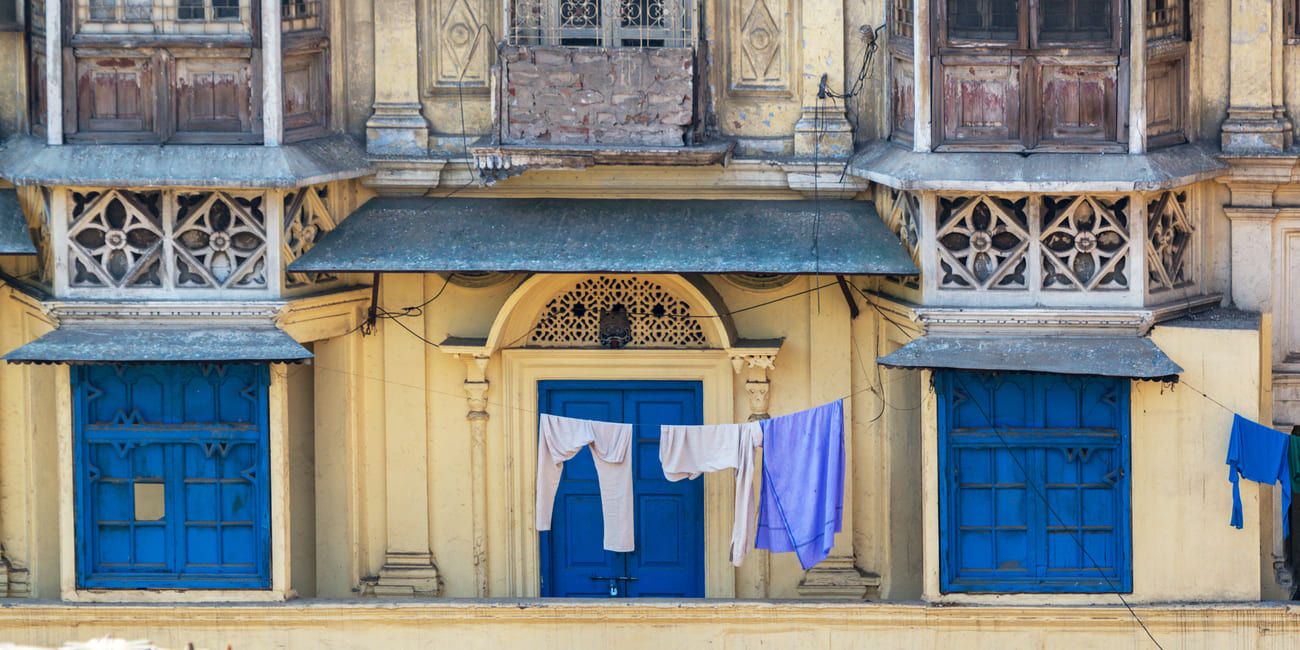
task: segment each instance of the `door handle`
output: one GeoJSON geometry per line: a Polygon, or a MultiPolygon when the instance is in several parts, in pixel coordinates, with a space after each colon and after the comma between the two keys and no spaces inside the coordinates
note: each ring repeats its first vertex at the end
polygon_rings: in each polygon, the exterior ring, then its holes
{"type": "Polygon", "coordinates": [[[636,580],[638,578],[627,576],[589,576],[592,581],[608,581],[609,593],[610,598],[620,596],[619,591],[620,583],[636,580]]]}

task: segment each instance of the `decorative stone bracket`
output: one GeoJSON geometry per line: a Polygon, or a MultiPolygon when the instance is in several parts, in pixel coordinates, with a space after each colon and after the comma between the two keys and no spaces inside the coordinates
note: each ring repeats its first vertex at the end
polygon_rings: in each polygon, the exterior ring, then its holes
{"type": "Polygon", "coordinates": [[[746,372],[745,388],[749,396],[749,405],[750,415],[748,420],[752,422],[770,418],[770,379],[768,373],[775,368],[775,361],[779,346],[775,348],[759,348],[744,350],[732,350],[731,357],[733,368],[736,373],[746,372]]]}

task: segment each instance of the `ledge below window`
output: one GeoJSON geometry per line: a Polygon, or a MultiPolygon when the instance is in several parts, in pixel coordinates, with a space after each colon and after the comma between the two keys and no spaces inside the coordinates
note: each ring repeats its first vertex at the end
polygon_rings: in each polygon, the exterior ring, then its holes
{"type": "Polygon", "coordinates": [[[846,173],[898,189],[948,191],[1101,192],[1153,191],[1183,186],[1225,175],[1229,167],[1219,159],[1218,149],[1201,144],[1185,144],[1138,155],[1094,153],[1039,153],[1035,154],[958,152],[940,153],[914,152],[884,140],[869,145],[852,159],[846,173]]]}
{"type": "Polygon", "coordinates": [[[701,166],[722,164],[731,154],[735,145],[732,141],[715,141],[689,146],[604,145],[502,144],[488,144],[474,145],[469,148],[481,173],[529,168],[584,168],[596,165],[701,166]]]}
{"type": "Polygon", "coordinates": [[[0,177],[18,185],[115,187],[290,188],[354,178],[370,174],[372,169],[361,144],[349,136],[336,135],[277,147],[246,145],[67,144],[53,147],[36,137],[20,136],[10,139],[0,147],[0,177]]]}

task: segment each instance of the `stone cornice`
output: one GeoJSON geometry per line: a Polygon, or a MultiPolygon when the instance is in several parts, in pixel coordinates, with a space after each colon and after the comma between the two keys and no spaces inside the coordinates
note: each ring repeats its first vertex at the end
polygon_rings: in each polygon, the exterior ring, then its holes
{"type": "Polygon", "coordinates": [[[58,321],[81,320],[109,321],[116,320],[152,320],[255,321],[259,320],[270,321],[277,317],[287,304],[282,301],[221,302],[161,301],[115,302],[83,301],[49,301],[44,304],[45,311],[58,321]]]}
{"type": "MultiPolygon", "coordinates": [[[[727,623],[788,628],[792,625],[852,626],[855,630],[914,627],[988,631],[992,629],[1050,629],[1056,632],[1119,629],[1130,631],[1134,625],[1133,612],[1116,605],[935,606],[922,603],[702,601],[676,601],[609,603],[583,603],[561,600],[504,599],[491,601],[450,599],[434,601],[293,601],[283,604],[226,604],[218,607],[180,604],[158,605],[13,603],[0,611],[0,630],[52,626],[120,628],[164,616],[190,627],[245,632],[256,626],[305,626],[354,629],[362,625],[419,624],[431,632],[441,625],[545,624],[550,625],[634,624],[654,625],[677,624],[713,625],[727,623]]],[[[1198,632],[1265,627],[1279,639],[1300,633],[1300,620],[1295,607],[1285,603],[1224,603],[1187,605],[1133,605],[1133,610],[1153,631],[1177,631],[1193,624],[1198,632]]]]}
{"type": "Polygon", "coordinates": [[[970,308],[917,305],[872,293],[874,303],[886,313],[886,317],[897,325],[913,330],[915,335],[931,333],[960,334],[994,334],[1006,336],[1029,334],[1065,334],[1084,335],[1111,334],[1144,335],[1156,324],[1217,306],[1223,300],[1220,294],[1203,295],[1137,309],[1097,309],[1026,307],[986,308],[970,308]]]}

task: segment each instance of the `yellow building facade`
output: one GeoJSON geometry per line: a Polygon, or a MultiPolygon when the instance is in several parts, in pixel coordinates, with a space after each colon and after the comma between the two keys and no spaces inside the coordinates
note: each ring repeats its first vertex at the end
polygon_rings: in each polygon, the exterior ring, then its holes
{"type": "Polygon", "coordinates": [[[1294,289],[1296,201],[1294,3],[1185,0],[1027,2],[715,0],[34,0],[1,11],[0,132],[0,476],[0,641],[43,647],[104,635],[148,639],[160,647],[694,646],[759,647],[1288,647],[1300,630],[1281,487],[1241,481],[1242,528],[1228,525],[1234,495],[1224,469],[1235,414],[1287,433],[1300,422],[1300,294],[1294,289]],[[843,524],[826,559],[806,570],[792,554],[753,550],[738,568],[728,561],[736,488],[730,470],[674,485],[656,474],[657,424],[758,422],[842,399],[845,406],[843,524]],[[600,413],[638,426],[638,553],[589,556],[600,521],[570,464],[554,532],[537,531],[538,416],[571,403],[569,415],[600,413]]]}

